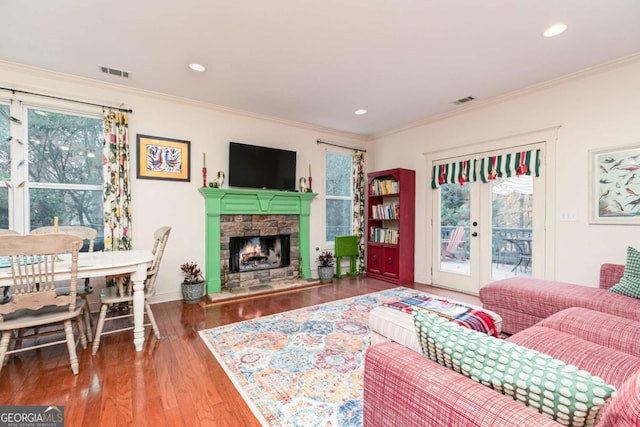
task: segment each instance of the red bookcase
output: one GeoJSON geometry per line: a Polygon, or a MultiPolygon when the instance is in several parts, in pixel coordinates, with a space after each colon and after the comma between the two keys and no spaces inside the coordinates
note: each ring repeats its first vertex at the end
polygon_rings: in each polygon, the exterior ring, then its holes
{"type": "Polygon", "coordinates": [[[367,276],[393,283],[400,284],[413,282],[414,278],[415,203],[415,171],[400,168],[368,173],[367,239],[367,276]]]}

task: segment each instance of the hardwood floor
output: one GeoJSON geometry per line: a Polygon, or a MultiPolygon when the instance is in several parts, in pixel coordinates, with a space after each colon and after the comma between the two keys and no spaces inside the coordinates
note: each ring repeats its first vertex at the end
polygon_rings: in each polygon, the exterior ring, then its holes
{"type": "MultiPolygon", "coordinates": [[[[148,426],[256,426],[260,425],[217,361],[197,334],[200,330],[280,312],[396,287],[378,280],[362,278],[355,280],[346,278],[325,286],[288,293],[258,297],[206,307],[184,304],[180,301],[155,304],[153,309],[163,337],[159,340],[147,329],[144,351],[138,353],[134,351],[131,333],[116,334],[103,337],[98,353],[92,357],[90,347],[79,351],[80,374],[71,374],[66,346],[56,346],[22,353],[10,360],[0,373],[0,405],[64,405],[66,426],[120,426],[125,425],[148,426]]],[[[418,284],[404,286],[470,303],[480,304],[475,297],[418,284]]]]}

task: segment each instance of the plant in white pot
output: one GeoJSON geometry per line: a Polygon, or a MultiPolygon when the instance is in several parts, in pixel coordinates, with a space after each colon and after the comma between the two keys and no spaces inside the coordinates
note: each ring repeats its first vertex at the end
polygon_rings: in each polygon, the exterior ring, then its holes
{"type": "Polygon", "coordinates": [[[184,276],[184,279],[182,283],[182,290],[184,303],[191,304],[199,302],[204,294],[204,287],[205,281],[201,271],[196,262],[186,262],[181,265],[180,269],[184,276]]]}
{"type": "Polygon", "coordinates": [[[319,278],[321,282],[331,282],[334,274],[334,258],[333,254],[329,251],[323,251],[317,256],[319,278]]]}

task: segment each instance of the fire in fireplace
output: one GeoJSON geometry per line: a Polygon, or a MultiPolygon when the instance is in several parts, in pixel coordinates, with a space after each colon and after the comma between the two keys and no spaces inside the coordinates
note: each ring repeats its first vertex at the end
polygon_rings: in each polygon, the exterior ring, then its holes
{"type": "Polygon", "coordinates": [[[229,250],[230,254],[229,271],[233,273],[249,271],[270,269],[288,267],[290,264],[290,235],[274,235],[272,236],[254,236],[230,237],[229,250]]]}

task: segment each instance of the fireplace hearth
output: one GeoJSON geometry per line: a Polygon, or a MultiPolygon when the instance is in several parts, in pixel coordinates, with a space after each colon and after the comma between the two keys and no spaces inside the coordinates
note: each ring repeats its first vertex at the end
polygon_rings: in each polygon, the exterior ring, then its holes
{"type": "Polygon", "coordinates": [[[290,235],[275,235],[273,236],[239,236],[230,238],[229,247],[230,260],[229,265],[229,272],[234,273],[251,271],[272,269],[286,267],[290,265],[290,235]]]}

